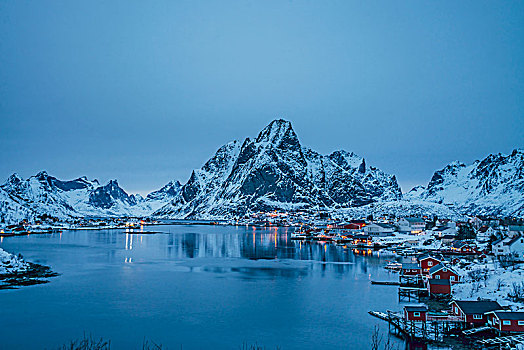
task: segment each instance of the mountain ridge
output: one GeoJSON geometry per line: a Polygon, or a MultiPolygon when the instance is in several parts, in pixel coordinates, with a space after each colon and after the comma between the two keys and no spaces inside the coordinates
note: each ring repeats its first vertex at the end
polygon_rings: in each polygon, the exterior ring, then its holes
{"type": "Polygon", "coordinates": [[[235,140],[224,145],[199,169],[193,171],[189,180],[182,188],[181,195],[152,215],[159,217],[182,217],[187,218],[241,215],[253,211],[282,209],[286,210],[315,207],[326,208],[333,206],[348,206],[368,204],[378,199],[401,199],[401,193],[396,178],[373,167],[367,167],[364,159],[346,151],[336,151],[329,155],[322,155],[306,147],[302,146],[290,122],[282,119],[278,119],[273,121],[261,131],[255,139],[247,138],[242,142],[235,140]]]}
{"type": "Polygon", "coordinates": [[[516,149],[507,155],[501,153],[491,154],[468,165],[458,161],[451,162],[435,172],[426,186],[417,186],[402,195],[396,177],[368,164],[365,158],[344,150],[336,150],[325,156],[302,145],[290,122],[279,118],[261,130],[256,137],[228,142],[222,146],[198,169],[193,170],[186,184],[174,180],[144,197],[127,193],[114,179],[103,185],[84,176],[71,180],[60,180],[43,170],[25,180],[15,172],[0,187],[0,223],[15,223],[23,219],[32,220],[45,214],[65,221],[88,216],[131,216],[163,218],[230,218],[257,211],[318,209],[364,217],[369,213],[394,213],[398,215],[435,215],[444,216],[477,215],[524,216],[524,150],[516,149]]]}

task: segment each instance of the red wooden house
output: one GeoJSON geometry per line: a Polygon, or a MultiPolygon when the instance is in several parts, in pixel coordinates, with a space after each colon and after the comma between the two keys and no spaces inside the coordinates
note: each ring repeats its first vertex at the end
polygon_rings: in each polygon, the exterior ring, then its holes
{"type": "Polygon", "coordinates": [[[423,274],[427,274],[430,268],[431,268],[441,263],[441,260],[435,257],[428,255],[424,255],[418,259],[421,267],[422,271],[423,274]]]}
{"type": "Polygon", "coordinates": [[[352,220],[348,222],[353,225],[357,225],[359,228],[360,229],[365,226],[366,226],[366,221],[362,220],[352,220]]]}
{"type": "Polygon", "coordinates": [[[428,274],[429,279],[433,279],[450,280],[451,284],[459,283],[460,279],[460,275],[450,267],[443,264],[439,264],[439,265],[433,267],[429,269],[428,274]]]}
{"type": "Polygon", "coordinates": [[[362,226],[358,224],[350,223],[346,224],[344,224],[340,226],[338,226],[335,228],[350,230],[360,230],[362,226]]]}
{"type": "Polygon", "coordinates": [[[451,293],[451,283],[449,279],[428,279],[426,283],[427,289],[430,294],[441,295],[450,295],[451,293]]]}
{"type": "Polygon", "coordinates": [[[428,309],[427,306],[423,305],[412,305],[410,306],[405,306],[404,309],[404,316],[405,320],[409,321],[420,322],[426,322],[427,318],[427,313],[428,309]]]}
{"type": "Polygon", "coordinates": [[[486,314],[487,318],[487,322],[489,326],[495,328],[501,332],[516,333],[524,333],[524,312],[498,311],[493,311],[486,314]]]}
{"type": "Polygon", "coordinates": [[[486,313],[493,311],[501,310],[503,308],[495,301],[451,301],[451,312],[453,315],[462,317],[464,322],[473,325],[483,325],[487,323],[487,318],[486,313]]]}

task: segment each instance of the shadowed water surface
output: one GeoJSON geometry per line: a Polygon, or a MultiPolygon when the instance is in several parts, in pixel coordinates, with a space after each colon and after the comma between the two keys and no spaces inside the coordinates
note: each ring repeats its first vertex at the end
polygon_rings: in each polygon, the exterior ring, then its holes
{"type": "Polygon", "coordinates": [[[81,337],[84,332],[111,340],[113,349],[139,349],[145,337],[170,349],[237,349],[244,343],[259,343],[270,349],[279,346],[283,349],[368,349],[373,328],[377,323],[385,332],[386,324],[367,315],[368,310],[399,309],[395,286],[371,286],[370,279],[394,280],[398,277],[384,270],[385,257],[355,255],[350,249],[330,244],[306,244],[289,240],[290,229],[185,225],[150,227],[164,234],[128,234],[124,230],[70,231],[53,234],[3,238],[0,247],[14,253],[22,253],[27,260],[51,266],[60,275],[47,284],[0,292],[0,349],[56,348],[69,340],[81,337]]]}

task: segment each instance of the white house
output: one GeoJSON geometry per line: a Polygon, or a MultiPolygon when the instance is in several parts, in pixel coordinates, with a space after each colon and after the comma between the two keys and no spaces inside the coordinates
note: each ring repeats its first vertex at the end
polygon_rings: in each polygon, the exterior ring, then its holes
{"type": "Polygon", "coordinates": [[[393,225],[385,223],[373,223],[366,225],[363,229],[365,234],[371,235],[374,236],[391,236],[396,229],[397,228],[393,225]]]}
{"type": "Polygon", "coordinates": [[[498,240],[492,243],[492,250],[493,254],[497,257],[506,256],[512,256],[520,261],[524,259],[524,236],[517,236],[515,237],[507,237],[503,239],[498,240]]]}
{"type": "Polygon", "coordinates": [[[415,218],[409,217],[407,218],[403,218],[398,221],[399,227],[400,225],[400,230],[404,232],[409,232],[412,234],[417,234],[422,233],[425,229],[426,224],[423,218],[415,218]]]}
{"type": "Polygon", "coordinates": [[[487,226],[482,226],[477,232],[477,240],[480,242],[485,242],[489,241],[490,237],[497,232],[496,231],[496,230],[491,227],[487,226]]]}
{"type": "Polygon", "coordinates": [[[436,227],[432,229],[433,232],[435,236],[441,238],[444,236],[449,235],[456,236],[458,231],[457,231],[455,227],[441,226],[440,227],[436,227]]]}

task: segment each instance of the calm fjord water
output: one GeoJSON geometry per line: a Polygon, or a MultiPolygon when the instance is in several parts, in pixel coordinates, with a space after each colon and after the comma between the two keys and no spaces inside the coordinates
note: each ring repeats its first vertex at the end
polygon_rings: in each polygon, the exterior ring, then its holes
{"type": "Polygon", "coordinates": [[[0,291],[0,349],[54,349],[72,339],[80,338],[85,333],[111,340],[113,349],[140,349],[144,337],[172,349],[239,349],[243,343],[264,345],[268,350],[278,346],[282,349],[368,349],[374,326],[379,325],[384,332],[388,325],[366,314],[370,310],[399,309],[395,286],[371,286],[370,279],[395,280],[397,276],[382,269],[387,258],[375,256],[366,257],[353,254],[350,249],[322,243],[306,244],[290,240],[289,235],[292,229],[185,225],[148,227],[164,234],[126,234],[124,230],[70,231],[53,234],[3,238],[0,247],[10,252],[22,254],[28,260],[48,265],[61,274],[47,284],[0,291]]]}

